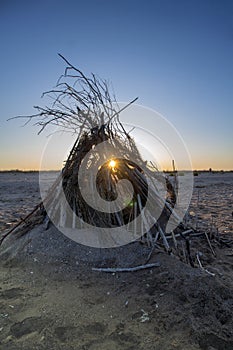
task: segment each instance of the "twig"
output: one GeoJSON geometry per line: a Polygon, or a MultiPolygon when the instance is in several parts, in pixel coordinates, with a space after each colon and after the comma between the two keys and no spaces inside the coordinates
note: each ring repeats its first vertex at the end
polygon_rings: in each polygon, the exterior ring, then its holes
{"type": "Polygon", "coordinates": [[[171,234],[172,232],[172,236],[174,243],[175,248],[177,251],[178,246],[177,242],[176,237],[173,230],[172,230],[171,234]]]}
{"type": "Polygon", "coordinates": [[[205,236],[207,240],[209,246],[213,255],[216,257],[216,254],[212,246],[209,238],[207,233],[205,231],[205,236]]]}
{"type": "Polygon", "coordinates": [[[175,189],[175,193],[177,197],[178,191],[178,185],[177,172],[175,166],[175,162],[176,161],[172,160],[172,165],[174,177],[175,189]]]}
{"type": "Polygon", "coordinates": [[[11,229],[6,234],[1,237],[0,241],[0,245],[2,244],[3,240],[17,228],[22,224],[25,223],[25,222],[28,218],[32,216],[32,214],[36,212],[37,209],[38,211],[38,208],[42,206],[43,202],[40,202],[26,217],[22,219],[11,229]]]}
{"type": "Polygon", "coordinates": [[[109,273],[122,272],[132,272],[140,270],[145,269],[156,267],[160,267],[160,263],[158,262],[154,263],[144,265],[140,265],[135,267],[131,267],[127,268],[128,267],[118,268],[92,268],[92,271],[96,271],[109,273]]]}
{"type": "Polygon", "coordinates": [[[188,259],[190,263],[191,266],[194,267],[194,263],[192,257],[191,257],[190,242],[188,238],[184,236],[182,232],[180,234],[183,239],[185,240],[187,253],[188,253],[188,259]]]}
{"type": "Polygon", "coordinates": [[[146,264],[150,261],[152,254],[155,248],[158,248],[159,249],[158,245],[156,243],[159,237],[159,231],[157,231],[156,234],[155,238],[152,240],[152,247],[150,253],[148,255],[147,259],[145,263],[146,264]]]}
{"type": "Polygon", "coordinates": [[[209,274],[209,275],[214,276],[216,275],[213,273],[212,273],[203,267],[202,263],[201,262],[199,257],[199,253],[197,253],[196,256],[198,263],[201,269],[202,270],[209,274]]]}
{"type": "Polygon", "coordinates": [[[200,196],[200,191],[198,188],[197,199],[197,211],[195,219],[196,223],[196,227],[195,225],[196,231],[198,228],[198,218],[199,220],[198,215],[199,206],[200,196]]]}
{"type": "MultiPolygon", "coordinates": [[[[110,123],[110,122],[113,118],[119,114],[124,110],[130,106],[132,104],[138,100],[138,97],[135,98],[135,99],[131,101],[121,109],[117,112],[114,113],[109,119],[108,123],[110,123]]],[[[124,129],[125,133],[126,133],[126,132],[124,129]]]]}
{"type": "MultiPolygon", "coordinates": [[[[181,236],[181,234],[174,234],[174,233],[173,231],[172,235],[169,235],[165,237],[168,239],[173,239],[174,241],[173,234],[176,238],[181,236]]],[[[193,232],[193,229],[188,229],[190,230],[187,230],[183,232],[182,233],[183,237],[185,235],[188,235],[193,232]]]]}
{"type": "Polygon", "coordinates": [[[163,231],[159,224],[157,222],[158,228],[158,230],[163,241],[164,246],[167,252],[170,252],[171,250],[171,249],[168,242],[164,232],[163,231]]]}
{"type": "Polygon", "coordinates": [[[182,241],[181,240],[182,251],[184,260],[187,264],[187,259],[185,250],[184,246],[184,242],[182,241]]]}
{"type": "Polygon", "coordinates": [[[155,248],[155,244],[153,244],[149,254],[148,255],[147,259],[146,260],[145,264],[147,264],[151,258],[153,252],[155,248]]]}

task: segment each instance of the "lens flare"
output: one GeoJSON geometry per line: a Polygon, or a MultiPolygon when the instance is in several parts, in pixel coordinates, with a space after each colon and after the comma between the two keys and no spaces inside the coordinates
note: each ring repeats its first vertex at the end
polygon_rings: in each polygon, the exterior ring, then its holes
{"type": "Polygon", "coordinates": [[[116,161],[112,159],[112,160],[109,161],[109,167],[111,168],[115,168],[116,166],[116,161]]]}

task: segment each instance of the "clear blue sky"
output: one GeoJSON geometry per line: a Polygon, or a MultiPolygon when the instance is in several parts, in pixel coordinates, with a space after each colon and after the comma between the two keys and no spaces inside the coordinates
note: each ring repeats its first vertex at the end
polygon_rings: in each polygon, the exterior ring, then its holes
{"type": "Polygon", "coordinates": [[[139,95],[139,103],[159,111],[178,129],[190,151],[194,168],[233,169],[233,1],[221,0],[192,1],[128,0],[107,0],[71,1],[49,0],[33,1],[1,0],[0,5],[0,35],[1,39],[0,70],[0,91],[1,95],[0,116],[0,142],[1,150],[0,169],[19,168],[38,168],[40,156],[46,136],[36,136],[38,129],[30,126],[21,129],[22,121],[5,122],[7,118],[17,115],[26,115],[33,112],[33,105],[44,104],[40,98],[41,93],[53,87],[65,66],[56,54],[59,52],[86,73],[93,72],[113,83],[115,92],[119,100],[128,101],[139,95]]]}

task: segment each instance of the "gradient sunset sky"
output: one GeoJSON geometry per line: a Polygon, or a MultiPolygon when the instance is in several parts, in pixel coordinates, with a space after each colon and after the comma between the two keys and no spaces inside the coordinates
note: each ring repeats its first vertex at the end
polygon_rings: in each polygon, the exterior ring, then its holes
{"type": "MultiPolygon", "coordinates": [[[[38,169],[42,152],[47,138],[46,134],[37,136],[38,129],[30,125],[23,127],[23,120],[5,121],[14,116],[34,113],[33,105],[44,105],[41,93],[55,86],[58,78],[64,71],[64,63],[56,53],[61,53],[70,61],[87,74],[94,73],[112,82],[118,101],[129,101],[139,96],[138,103],[156,110],[171,122],[182,136],[189,150],[194,169],[233,169],[233,1],[222,0],[182,0],[139,0],[107,0],[71,1],[49,0],[45,1],[3,0],[0,3],[0,30],[1,44],[0,67],[0,91],[1,95],[0,114],[0,169],[38,169]]],[[[145,128],[150,129],[145,116],[143,123],[145,128]]],[[[51,170],[57,166],[51,158],[51,170]]]]}

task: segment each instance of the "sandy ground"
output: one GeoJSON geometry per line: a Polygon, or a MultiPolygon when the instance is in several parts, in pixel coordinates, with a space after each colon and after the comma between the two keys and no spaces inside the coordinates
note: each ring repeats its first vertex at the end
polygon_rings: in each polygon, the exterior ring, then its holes
{"type": "MultiPolygon", "coordinates": [[[[77,246],[70,248],[68,239],[62,239],[52,228],[45,233],[39,227],[29,236],[25,235],[21,245],[21,251],[15,251],[15,256],[5,259],[3,254],[0,265],[0,348],[8,350],[29,349],[126,350],[159,350],[180,349],[229,350],[233,349],[233,250],[232,245],[223,245],[213,242],[217,257],[213,257],[204,237],[193,240],[193,245],[200,251],[203,265],[210,273],[189,266],[173,256],[160,252],[155,252],[151,260],[160,262],[160,267],[131,273],[123,273],[105,274],[91,270],[92,263],[88,263],[88,250],[85,254],[86,264],[80,263],[82,252],[77,246]],[[45,260],[42,249],[46,237],[50,238],[53,258],[45,260]],[[62,242],[65,255],[57,254],[62,247],[55,243],[62,242]],[[37,251],[34,242],[38,242],[37,251]],[[34,238],[38,235],[38,241],[34,238]]],[[[192,224],[211,233],[217,227],[220,235],[229,238],[233,237],[233,173],[227,174],[201,174],[195,178],[194,194],[190,209],[192,216],[192,224]]],[[[28,213],[39,200],[38,175],[34,173],[0,173],[0,227],[2,234],[21,217],[28,213]]]]}

